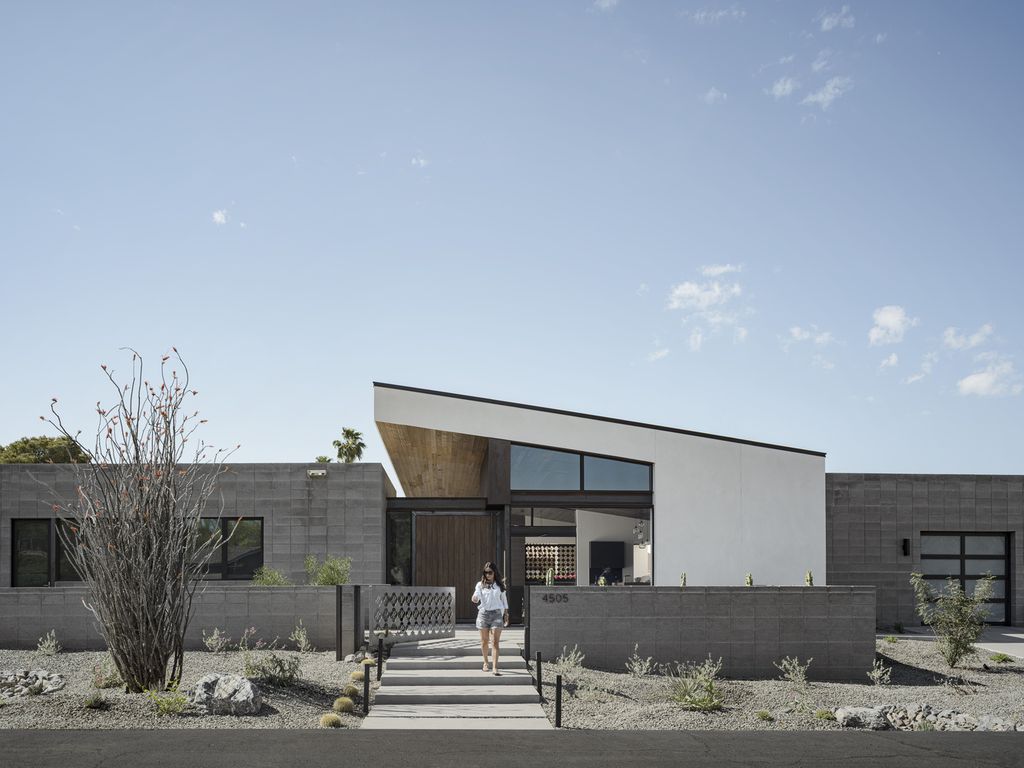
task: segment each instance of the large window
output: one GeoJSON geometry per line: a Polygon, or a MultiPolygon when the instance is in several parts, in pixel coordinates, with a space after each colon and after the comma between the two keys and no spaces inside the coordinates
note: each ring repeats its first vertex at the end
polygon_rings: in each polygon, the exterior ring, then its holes
{"type": "Polygon", "coordinates": [[[983,575],[990,574],[994,577],[993,592],[988,604],[988,621],[998,623],[1008,622],[1007,582],[1008,558],[1007,536],[1003,534],[943,533],[921,533],[921,566],[925,579],[936,592],[946,588],[947,579],[954,578],[968,594],[973,594],[976,583],[983,575]]]}
{"type": "Polygon", "coordinates": [[[234,580],[242,580],[251,579],[255,571],[263,565],[263,518],[202,518],[200,522],[201,541],[216,547],[209,560],[206,573],[207,578],[234,580]],[[225,545],[216,543],[227,539],[225,545]]]}
{"type": "Polygon", "coordinates": [[[12,585],[16,587],[31,587],[50,586],[50,519],[20,519],[12,521],[13,544],[12,585]]]}
{"type": "Polygon", "coordinates": [[[582,454],[558,450],[513,444],[511,448],[511,489],[533,491],[632,491],[649,492],[651,488],[651,464],[582,454]]]}
{"type": "Polygon", "coordinates": [[[388,510],[386,522],[388,584],[397,585],[412,585],[412,512],[405,510],[388,510]]]}

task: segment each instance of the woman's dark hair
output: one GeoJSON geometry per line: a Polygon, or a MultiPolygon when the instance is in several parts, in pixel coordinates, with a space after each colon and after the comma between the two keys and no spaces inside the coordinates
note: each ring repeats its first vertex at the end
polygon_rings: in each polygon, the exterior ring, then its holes
{"type": "Polygon", "coordinates": [[[497,567],[493,562],[488,561],[484,565],[481,571],[481,584],[486,583],[485,571],[491,570],[493,574],[493,580],[503,593],[506,590],[500,572],[497,567]]]}

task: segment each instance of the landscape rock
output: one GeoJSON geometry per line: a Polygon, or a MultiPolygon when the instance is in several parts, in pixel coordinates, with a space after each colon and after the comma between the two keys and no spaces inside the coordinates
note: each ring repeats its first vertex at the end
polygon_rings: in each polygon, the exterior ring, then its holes
{"type": "Polygon", "coordinates": [[[192,703],[204,708],[209,714],[238,715],[256,715],[262,707],[262,697],[257,687],[248,679],[238,675],[213,673],[205,676],[199,680],[191,698],[192,703]]]}
{"type": "Polygon", "coordinates": [[[65,687],[65,681],[63,676],[43,669],[27,670],[0,670],[0,697],[9,698],[20,696],[38,695],[51,693],[65,687]]]}
{"type": "Polygon", "coordinates": [[[872,730],[886,730],[890,728],[890,722],[886,716],[888,708],[880,706],[874,707],[840,707],[835,712],[836,721],[841,727],[856,728],[866,728],[872,730]]]}

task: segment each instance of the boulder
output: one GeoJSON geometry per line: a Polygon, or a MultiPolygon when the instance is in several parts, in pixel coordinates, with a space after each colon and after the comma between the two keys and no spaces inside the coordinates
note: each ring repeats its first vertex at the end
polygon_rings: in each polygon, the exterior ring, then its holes
{"type": "Polygon", "coordinates": [[[239,675],[214,673],[205,676],[199,680],[191,698],[192,703],[203,708],[210,714],[239,715],[255,715],[261,710],[263,702],[261,695],[257,687],[248,679],[239,675]]]}
{"type": "Polygon", "coordinates": [[[872,730],[887,730],[891,726],[886,716],[886,708],[881,706],[875,707],[840,707],[835,712],[836,721],[840,726],[850,728],[866,728],[872,730]]]}

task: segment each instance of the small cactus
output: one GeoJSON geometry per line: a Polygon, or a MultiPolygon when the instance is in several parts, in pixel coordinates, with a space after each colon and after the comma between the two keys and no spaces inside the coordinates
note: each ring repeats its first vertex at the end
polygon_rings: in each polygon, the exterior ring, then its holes
{"type": "Polygon", "coordinates": [[[545,585],[550,586],[554,585],[554,568],[548,568],[545,574],[545,585]]]}
{"type": "Polygon", "coordinates": [[[350,680],[357,682],[361,682],[364,680],[365,674],[363,670],[355,670],[350,673],[350,680]]]}
{"type": "Polygon", "coordinates": [[[342,696],[335,699],[332,706],[333,710],[338,713],[350,713],[354,711],[354,704],[351,698],[346,696],[342,696]]]}
{"type": "Polygon", "coordinates": [[[336,713],[327,713],[322,715],[319,721],[320,726],[326,728],[338,728],[342,727],[342,720],[336,713]]]}
{"type": "Polygon", "coordinates": [[[355,698],[361,695],[361,691],[360,688],[350,683],[345,686],[342,691],[342,694],[344,697],[355,698]]]}
{"type": "Polygon", "coordinates": [[[748,587],[752,587],[754,584],[752,574],[748,572],[745,576],[745,585],[748,587]]]}
{"type": "Polygon", "coordinates": [[[814,586],[813,578],[813,574],[811,570],[807,570],[805,576],[805,586],[810,587],[814,586]]]}
{"type": "Polygon", "coordinates": [[[687,572],[682,572],[680,576],[680,587],[684,589],[687,585],[687,572]]]}
{"type": "Polygon", "coordinates": [[[367,657],[362,660],[361,663],[364,667],[370,667],[376,665],[376,659],[373,657],[367,657]]]}

